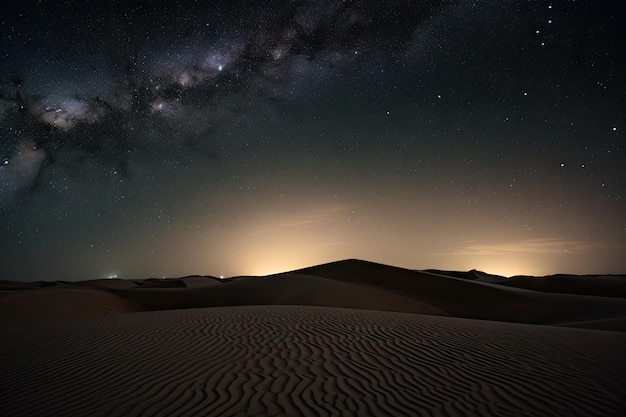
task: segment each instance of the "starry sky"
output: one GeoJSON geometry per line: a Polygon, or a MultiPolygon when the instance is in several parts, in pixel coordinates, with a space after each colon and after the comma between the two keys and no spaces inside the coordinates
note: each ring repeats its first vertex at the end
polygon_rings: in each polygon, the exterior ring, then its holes
{"type": "Polygon", "coordinates": [[[457,0],[321,0],[175,1],[92,0],[24,1],[0,4],[0,280],[77,280],[109,277],[140,278],[207,274],[217,276],[262,275],[351,257],[416,269],[482,270],[500,275],[570,273],[626,273],[626,251],[624,143],[626,127],[626,46],[619,0],[457,0]]]}

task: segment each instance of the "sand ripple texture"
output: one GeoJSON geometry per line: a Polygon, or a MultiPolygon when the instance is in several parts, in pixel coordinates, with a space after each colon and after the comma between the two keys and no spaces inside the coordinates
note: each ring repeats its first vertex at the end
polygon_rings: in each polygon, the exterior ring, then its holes
{"type": "Polygon", "coordinates": [[[0,388],[2,393],[1,416],[458,416],[626,416],[625,361],[626,336],[622,333],[494,322],[401,313],[300,306],[249,306],[150,312],[63,320],[36,324],[26,330],[17,326],[0,328],[0,388]]]}

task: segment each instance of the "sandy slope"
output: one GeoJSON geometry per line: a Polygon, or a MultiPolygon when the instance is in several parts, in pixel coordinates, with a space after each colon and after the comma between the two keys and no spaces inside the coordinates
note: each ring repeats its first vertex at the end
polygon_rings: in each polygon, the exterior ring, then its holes
{"type": "MultiPolygon", "coordinates": [[[[600,297],[586,294],[548,293],[509,287],[492,283],[475,281],[424,271],[417,271],[357,260],[347,260],[306,268],[295,272],[374,287],[427,303],[444,311],[450,316],[490,320],[545,324],[559,324],[571,322],[589,322],[589,328],[593,328],[592,321],[609,320],[626,317],[626,299],[618,298],[600,297]]],[[[621,281],[621,285],[626,289],[626,279],[621,281]]]]}
{"type": "Polygon", "coordinates": [[[274,305],[281,304],[329,306],[397,311],[427,314],[445,315],[446,313],[423,300],[417,300],[409,296],[366,285],[321,277],[291,273],[265,277],[244,277],[228,280],[218,285],[183,289],[157,289],[137,288],[112,290],[119,296],[142,305],[151,310],[204,307],[248,305],[274,305]]]}
{"type": "Polygon", "coordinates": [[[601,275],[585,276],[553,275],[554,276],[539,277],[517,276],[499,282],[499,284],[507,286],[546,292],[578,294],[626,298],[626,277],[622,276],[601,275]]]}
{"type": "Polygon", "coordinates": [[[389,312],[304,306],[249,306],[152,312],[40,322],[27,329],[17,325],[1,327],[0,364],[1,415],[14,416],[327,416],[623,416],[626,409],[624,333],[483,321],[389,312]]]}
{"type": "Polygon", "coordinates": [[[598,281],[596,286],[586,278],[584,286],[576,286],[572,292],[576,294],[536,291],[481,281],[482,274],[475,271],[460,273],[416,271],[356,260],[347,260],[265,277],[240,277],[223,280],[211,277],[187,277],[179,279],[117,280],[101,280],[72,283],[49,283],[19,284],[7,282],[0,283],[0,322],[50,320],[62,317],[76,317],[150,310],[148,311],[209,307],[255,305],[303,305],[354,308],[525,323],[563,325],[626,331],[626,298],[591,295],[610,287],[616,289],[626,285],[626,280],[598,281]]]}
{"type": "Polygon", "coordinates": [[[526,283],[522,277],[511,284],[479,272],[415,271],[355,260],[348,260],[266,277],[239,277],[225,280],[196,276],[177,279],[119,280],[19,283],[0,281],[0,415],[14,416],[420,416],[626,416],[626,333],[614,330],[626,330],[626,299],[618,297],[626,282],[615,276],[603,281],[570,278],[526,283]],[[543,291],[514,288],[537,284],[543,291]],[[570,280],[573,289],[558,291],[570,280]]]}
{"type": "Polygon", "coordinates": [[[13,322],[24,323],[43,320],[53,320],[68,317],[96,316],[144,311],[144,307],[135,302],[122,298],[103,289],[84,287],[62,286],[57,288],[54,287],[23,291],[6,294],[0,298],[0,324],[13,323],[13,322]]]}

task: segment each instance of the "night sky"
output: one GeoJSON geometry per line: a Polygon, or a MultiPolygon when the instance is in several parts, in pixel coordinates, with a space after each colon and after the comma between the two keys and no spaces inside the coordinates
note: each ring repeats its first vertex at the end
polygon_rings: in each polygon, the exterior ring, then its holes
{"type": "Polygon", "coordinates": [[[357,258],[410,268],[478,269],[497,274],[626,273],[625,133],[626,129],[626,49],[620,0],[348,1],[131,1],[21,1],[1,2],[0,17],[0,280],[72,280],[110,277],[139,278],[204,274],[229,276],[266,274],[348,258],[357,258]]]}

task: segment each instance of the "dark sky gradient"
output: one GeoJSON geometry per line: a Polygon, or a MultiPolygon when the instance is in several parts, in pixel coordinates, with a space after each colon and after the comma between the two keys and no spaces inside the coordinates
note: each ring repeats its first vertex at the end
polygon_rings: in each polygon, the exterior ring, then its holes
{"type": "Polygon", "coordinates": [[[626,273],[626,227],[624,133],[626,126],[626,48],[619,0],[520,1],[337,1],[158,2],[86,1],[3,2],[0,14],[0,279],[39,280],[72,280],[105,277],[142,278],[155,276],[267,274],[344,258],[359,258],[411,268],[480,269],[497,274],[626,273]]]}

